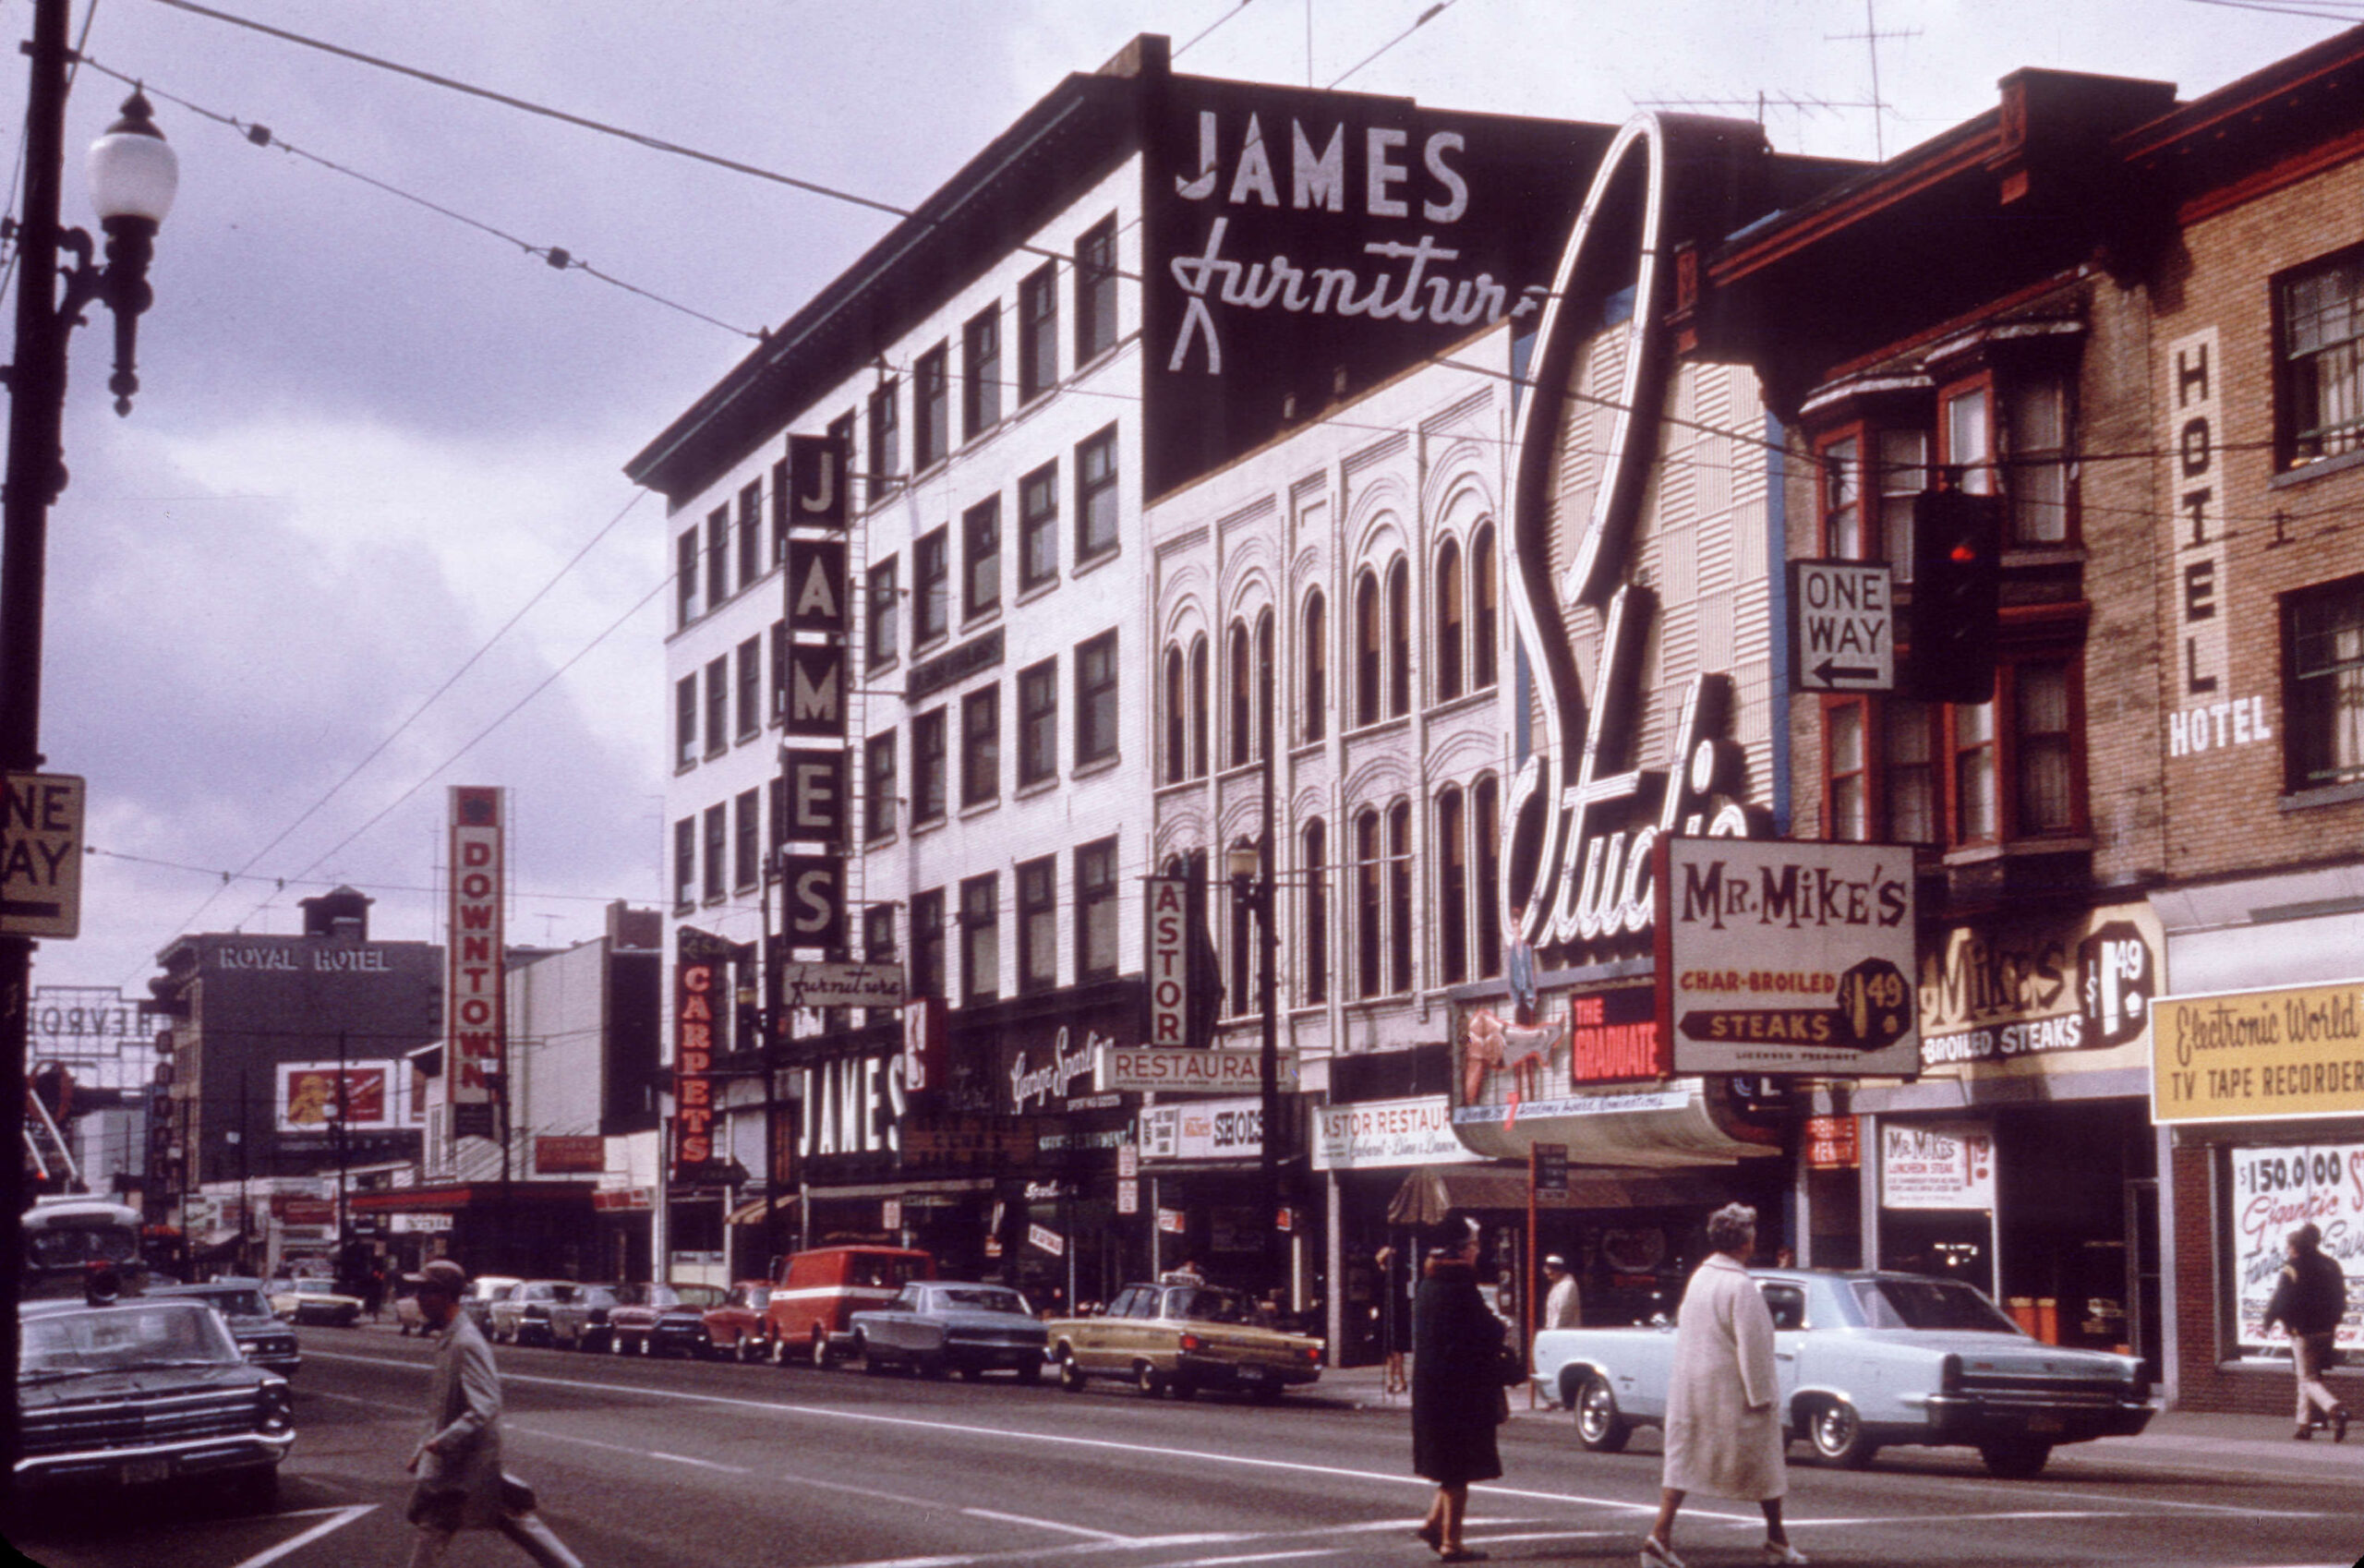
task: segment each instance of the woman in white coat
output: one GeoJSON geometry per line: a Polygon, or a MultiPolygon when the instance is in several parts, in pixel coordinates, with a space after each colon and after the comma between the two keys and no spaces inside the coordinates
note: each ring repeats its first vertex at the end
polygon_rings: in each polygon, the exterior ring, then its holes
{"type": "Polygon", "coordinates": [[[1746,1267],[1755,1248],[1756,1211],[1735,1202],[1719,1211],[1707,1222],[1710,1254],[1691,1276],[1679,1312],[1666,1420],[1661,1503],[1655,1526],[1640,1550],[1642,1568],[1683,1568],[1670,1543],[1677,1512],[1690,1490],[1760,1503],[1767,1527],[1763,1554],[1768,1564],[1805,1564],[1808,1560],[1790,1545],[1781,1516],[1786,1474],[1771,1316],[1746,1267]]]}

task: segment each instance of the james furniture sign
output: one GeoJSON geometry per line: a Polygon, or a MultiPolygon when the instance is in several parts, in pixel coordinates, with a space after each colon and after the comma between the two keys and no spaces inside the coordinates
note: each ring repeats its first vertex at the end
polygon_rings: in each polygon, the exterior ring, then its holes
{"type": "Polygon", "coordinates": [[[1883,1207],[1898,1210],[1988,1210],[1995,1202],[1995,1150],[1991,1128],[1983,1124],[1914,1125],[1885,1121],[1881,1126],[1880,1200],[1883,1207]]]}
{"type": "Polygon", "coordinates": [[[2357,1115],[2364,1110],[2364,984],[2347,983],[2164,998],[2157,1005],[2153,1054],[2153,1116],[2159,1123],[2270,1119],[2357,1115]]]}

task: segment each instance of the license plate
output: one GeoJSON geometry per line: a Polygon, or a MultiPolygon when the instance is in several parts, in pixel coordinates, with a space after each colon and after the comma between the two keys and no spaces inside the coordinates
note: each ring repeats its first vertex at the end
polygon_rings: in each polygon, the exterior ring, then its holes
{"type": "Polygon", "coordinates": [[[121,1467],[121,1482],[126,1485],[137,1485],[159,1482],[168,1479],[171,1474],[171,1462],[163,1456],[127,1461],[121,1467]]]}
{"type": "Polygon", "coordinates": [[[1262,1381],[1269,1374],[1266,1369],[1251,1365],[1239,1368],[1236,1374],[1239,1381],[1248,1382],[1262,1381]]]}
{"type": "Polygon", "coordinates": [[[2066,1429],[2061,1417],[2050,1415],[2036,1415],[2030,1417],[2027,1429],[2032,1433],[2043,1434],[2058,1433],[2066,1429]]]}

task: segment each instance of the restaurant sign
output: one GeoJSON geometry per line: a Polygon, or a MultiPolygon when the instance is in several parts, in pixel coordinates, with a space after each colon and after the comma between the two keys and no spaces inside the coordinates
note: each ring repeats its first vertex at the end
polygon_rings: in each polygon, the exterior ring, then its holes
{"type": "MultiPolygon", "coordinates": [[[[1261,1051],[1128,1048],[1107,1045],[1099,1052],[1095,1083],[1099,1092],[1235,1092],[1261,1089],[1261,1051]]],[[[1294,1092],[1298,1085],[1296,1052],[1284,1050],[1276,1055],[1277,1082],[1282,1092],[1294,1092]]]]}
{"type": "Polygon", "coordinates": [[[1453,1133],[1449,1097],[1428,1097],[1323,1106],[1316,1109],[1312,1164],[1316,1170],[1371,1169],[1471,1162],[1479,1158],[1453,1133]]]}

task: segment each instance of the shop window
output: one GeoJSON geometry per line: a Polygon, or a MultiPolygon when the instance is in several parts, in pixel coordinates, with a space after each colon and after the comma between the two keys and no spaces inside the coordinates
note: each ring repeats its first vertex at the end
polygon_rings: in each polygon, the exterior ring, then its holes
{"type": "Polygon", "coordinates": [[[963,880],[959,886],[959,917],[961,941],[962,1000],[970,1004],[990,1001],[998,996],[999,969],[997,874],[990,873],[963,880]]]}
{"type": "Polygon", "coordinates": [[[2290,595],[2283,604],[2286,787],[2295,790],[2364,781],[2364,576],[2290,595]]]}
{"type": "Polygon", "coordinates": [[[1317,588],[1307,596],[1302,617],[1302,666],[1304,672],[1300,733],[1306,742],[1321,742],[1326,733],[1327,680],[1326,604],[1323,595],[1317,588]]]}
{"type": "Polygon", "coordinates": [[[1117,840],[1111,837],[1080,847],[1074,852],[1077,943],[1076,965],[1079,981],[1113,978],[1118,971],[1118,906],[1116,863],[1117,840]]]}
{"type": "Polygon", "coordinates": [[[2278,444],[2282,467],[2297,467],[2364,447],[2364,363],[2359,363],[2359,342],[2364,340],[2364,250],[2353,250],[2285,276],[2277,283],[2278,444]]]}
{"type": "Polygon", "coordinates": [[[1055,856],[1047,856],[1018,863],[1016,870],[1019,931],[1018,977],[1020,993],[1036,993],[1056,986],[1055,856]]]}

